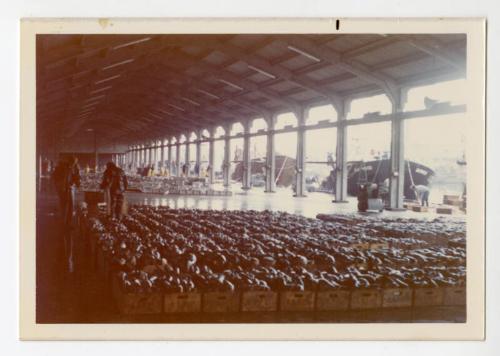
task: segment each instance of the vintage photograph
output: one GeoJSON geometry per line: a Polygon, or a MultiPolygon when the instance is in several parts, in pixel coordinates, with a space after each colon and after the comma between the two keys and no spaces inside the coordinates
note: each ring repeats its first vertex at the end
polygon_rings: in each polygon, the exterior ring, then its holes
{"type": "Polygon", "coordinates": [[[470,134],[470,92],[467,33],[292,33],[285,33],[84,33],[36,33],[36,324],[224,324],[467,323],[468,243],[468,166],[472,158],[466,149],[470,134]]]}

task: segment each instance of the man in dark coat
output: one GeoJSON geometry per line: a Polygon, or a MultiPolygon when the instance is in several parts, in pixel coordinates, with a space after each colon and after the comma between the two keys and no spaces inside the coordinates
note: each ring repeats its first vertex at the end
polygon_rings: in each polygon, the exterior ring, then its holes
{"type": "Polygon", "coordinates": [[[73,254],[71,232],[73,225],[73,217],[75,216],[76,204],[76,192],[78,187],[80,187],[80,175],[76,157],[70,157],[68,160],[59,162],[52,175],[59,201],[60,212],[62,220],[64,244],[66,258],[68,259],[68,268],[71,273],[73,270],[73,254]]]}
{"type": "Polygon", "coordinates": [[[60,210],[64,225],[70,225],[75,211],[75,202],[76,188],[80,187],[80,179],[79,168],[77,162],[78,162],[76,157],[71,157],[65,161],[61,160],[55,169],[52,176],[59,200],[60,210]]]}
{"type": "Polygon", "coordinates": [[[115,165],[113,162],[108,162],[107,167],[103,175],[103,179],[101,185],[101,189],[109,189],[110,199],[110,211],[112,217],[120,219],[122,215],[122,211],[124,202],[124,194],[128,186],[128,182],[125,174],[123,170],[115,165]]]}

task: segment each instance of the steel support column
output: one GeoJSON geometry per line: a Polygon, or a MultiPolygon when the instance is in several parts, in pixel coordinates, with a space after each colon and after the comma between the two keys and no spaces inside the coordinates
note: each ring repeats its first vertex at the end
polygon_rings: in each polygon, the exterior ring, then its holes
{"type": "Polygon", "coordinates": [[[215,129],[211,129],[209,133],[210,137],[209,144],[209,160],[207,169],[208,171],[208,178],[209,184],[213,184],[214,180],[214,172],[215,152],[215,143],[214,141],[215,129]]]}
{"type": "Polygon", "coordinates": [[[243,155],[243,166],[242,189],[247,190],[251,189],[251,164],[250,141],[250,137],[251,121],[247,120],[242,123],[244,128],[244,132],[243,155]]]}
{"type": "Polygon", "coordinates": [[[195,167],[195,175],[199,177],[201,176],[201,146],[202,132],[201,130],[197,132],[196,149],[196,158],[195,167]]]}
{"type": "Polygon", "coordinates": [[[170,142],[170,140],[169,140],[167,156],[167,160],[166,167],[168,171],[168,175],[171,176],[172,176],[172,150],[173,146],[170,142]]]}
{"type": "Polygon", "coordinates": [[[181,154],[180,149],[181,145],[178,138],[178,140],[176,144],[176,176],[179,177],[181,176],[181,154]]]}
{"type": "Polygon", "coordinates": [[[394,115],[391,121],[391,156],[390,160],[391,168],[389,182],[389,186],[390,202],[389,209],[398,211],[405,210],[403,207],[404,189],[405,169],[404,140],[404,120],[402,120],[398,114],[403,112],[406,101],[406,90],[401,90],[398,97],[392,99],[392,112],[394,115]]]}
{"type": "Polygon", "coordinates": [[[152,150],[152,164],[153,168],[156,168],[157,156],[157,148],[156,141],[153,145],[152,150]]]}
{"type": "Polygon", "coordinates": [[[163,168],[165,167],[164,160],[165,162],[165,143],[163,139],[162,141],[160,151],[160,167],[163,168]]]}
{"type": "Polygon", "coordinates": [[[350,110],[350,101],[344,101],[342,102],[333,104],[337,112],[337,120],[338,124],[337,129],[336,155],[335,170],[336,177],[335,192],[335,200],[332,202],[339,203],[343,203],[347,202],[347,180],[348,176],[347,161],[347,148],[348,136],[346,122],[347,116],[350,110]]]}
{"type": "Polygon", "coordinates": [[[223,184],[226,188],[230,186],[230,168],[231,164],[230,159],[230,137],[231,125],[226,125],[225,129],[224,146],[224,151],[223,172],[223,184]]]}
{"type": "Polygon", "coordinates": [[[306,147],[306,137],[305,122],[307,111],[303,109],[295,113],[298,122],[297,141],[296,166],[295,197],[305,197],[305,180],[306,158],[305,145],[306,147]]]}
{"type": "Polygon", "coordinates": [[[274,132],[276,120],[276,114],[266,118],[267,126],[267,131],[266,154],[266,170],[265,168],[266,176],[266,185],[265,192],[270,193],[275,192],[276,184],[275,172],[276,170],[276,162],[275,158],[276,154],[275,147],[275,134],[274,132]]]}
{"type": "Polygon", "coordinates": [[[190,174],[190,145],[189,138],[186,139],[185,150],[185,158],[186,172],[186,176],[187,178],[190,174]]]}

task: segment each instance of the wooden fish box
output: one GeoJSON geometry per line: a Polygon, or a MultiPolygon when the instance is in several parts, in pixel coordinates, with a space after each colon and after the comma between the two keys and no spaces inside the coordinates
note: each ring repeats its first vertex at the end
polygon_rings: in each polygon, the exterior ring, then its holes
{"type": "Polygon", "coordinates": [[[317,292],[316,297],[316,310],[319,311],[347,310],[349,306],[350,296],[350,292],[345,290],[334,290],[332,291],[325,291],[317,292]]]}
{"type": "Polygon", "coordinates": [[[358,243],[351,244],[351,246],[349,247],[356,249],[364,250],[368,250],[370,248],[370,244],[367,242],[360,243],[362,242],[358,243]]]}
{"type": "Polygon", "coordinates": [[[118,278],[116,275],[112,280],[112,294],[118,309],[121,314],[126,315],[149,314],[160,314],[162,311],[162,295],[159,293],[127,293],[121,286],[118,278]]]}
{"type": "Polygon", "coordinates": [[[382,299],[380,291],[376,289],[358,289],[351,292],[350,309],[372,309],[377,308],[381,306],[382,299]]]}
{"type": "Polygon", "coordinates": [[[383,290],[382,299],[382,308],[405,307],[411,307],[412,303],[413,291],[409,288],[389,288],[383,290]]]}
{"type": "Polygon", "coordinates": [[[122,293],[115,299],[118,308],[121,314],[127,315],[146,314],[160,314],[162,310],[162,295],[158,293],[122,293]]]}
{"type": "Polygon", "coordinates": [[[453,213],[453,209],[451,208],[443,207],[440,207],[436,208],[436,213],[439,214],[444,214],[451,215],[453,213]]]}
{"type": "Polygon", "coordinates": [[[194,313],[201,312],[201,293],[195,292],[188,292],[184,293],[168,293],[164,294],[163,299],[163,313],[194,313]]]}
{"type": "Polygon", "coordinates": [[[389,248],[389,244],[387,243],[371,243],[370,246],[370,250],[374,250],[387,249],[389,248]]]}
{"type": "Polygon", "coordinates": [[[242,293],[241,310],[244,311],[277,311],[278,293],[270,291],[250,291],[242,293]]]}
{"type": "Polygon", "coordinates": [[[428,212],[428,207],[424,206],[412,206],[412,211],[417,212],[428,212]]]}
{"type": "Polygon", "coordinates": [[[443,304],[444,291],[443,288],[415,288],[414,291],[413,306],[438,306],[443,304]]]}
{"type": "Polygon", "coordinates": [[[443,304],[446,305],[465,305],[466,303],[466,287],[464,286],[451,286],[453,287],[448,287],[444,288],[444,293],[443,304]]]}
{"type": "Polygon", "coordinates": [[[456,202],[460,203],[460,196],[458,195],[444,195],[443,198],[443,204],[448,205],[454,205],[458,203],[456,202]]]}
{"type": "Polygon", "coordinates": [[[235,312],[239,311],[240,298],[239,293],[231,292],[209,292],[203,294],[202,301],[202,308],[203,312],[225,313],[230,312],[235,312]]]}
{"type": "Polygon", "coordinates": [[[279,309],[282,311],[314,311],[315,294],[314,292],[306,291],[296,291],[298,292],[290,291],[285,292],[280,292],[280,305],[279,309]]]}

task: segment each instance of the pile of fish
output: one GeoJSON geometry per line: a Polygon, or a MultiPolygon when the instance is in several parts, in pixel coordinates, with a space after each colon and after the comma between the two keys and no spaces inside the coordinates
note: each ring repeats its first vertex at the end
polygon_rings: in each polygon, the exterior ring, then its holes
{"type": "Polygon", "coordinates": [[[436,286],[463,285],[465,281],[465,247],[458,244],[451,246],[440,246],[419,237],[442,233],[442,239],[465,239],[465,222],[449,227],[443,221],[427,222],[357,220],[346,217],[327,221],[278,212],[196,210],[192,209],[171,209],[167,207],[131,206],[128,216],[119,221],[100,216],[90,219],[90,230],[125,290],[133,292],[242,291],[256,290],[291,291],[318,291],[342,288],[430,287],[436,286]]]}

